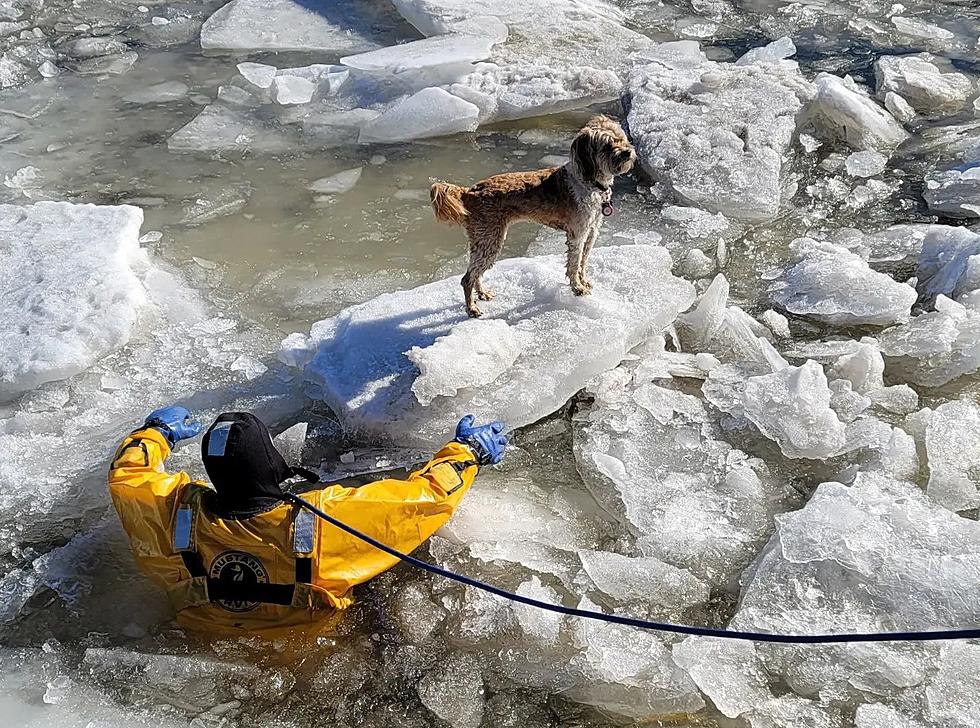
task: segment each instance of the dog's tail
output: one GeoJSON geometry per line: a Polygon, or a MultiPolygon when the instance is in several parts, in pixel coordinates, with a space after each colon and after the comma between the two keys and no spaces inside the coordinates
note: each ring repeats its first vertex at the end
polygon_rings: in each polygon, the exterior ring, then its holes
{"type": "Polygon", "coordinates": [[[468,213],[461,199],[464,188],[450,183],[436,182],[431,186],[430,191],[431,204],[436,218],[440,221],[461,226],[468,213]]]}

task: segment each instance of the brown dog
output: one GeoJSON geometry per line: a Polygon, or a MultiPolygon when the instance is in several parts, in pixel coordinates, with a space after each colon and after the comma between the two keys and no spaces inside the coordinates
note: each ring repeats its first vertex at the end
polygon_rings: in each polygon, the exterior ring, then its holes
{"type": "Polygon", "coordinates": [[[467,188],[441,182],[431,185],[430,197],[437,220],[463,226],[469,240],[470,262],[462,281],[467,311],[470,316],[480,316],[481,312],[474,302],[474,291],[481,300],[490,301],[494,294],[483,287],[481,277],[494,263],[502,247],[509,225],[516,221],[531,220],[565,232],[567,236],[566,274],[576,295],[588,294],[593,286],[585,274],[587,258],[598,235],[603,215],[611,214],[611,187],[614,177],[630,170],[635,160],[635,152],[619,123],[605,116],[596,116],[580,131],[572,142],[569,162],[563,166],[534,171],[496,175],[467,188]]]}

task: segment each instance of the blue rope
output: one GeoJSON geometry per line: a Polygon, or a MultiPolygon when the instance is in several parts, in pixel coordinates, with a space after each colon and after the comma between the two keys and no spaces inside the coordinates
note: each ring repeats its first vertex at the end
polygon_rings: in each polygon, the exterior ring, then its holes
{"type": "Polygon", "coordinates": [[[293,493],[284,493],[283,497],[310,511],[328,523],[401,561],[423,570],[495,595],[505,599],[555,613],[657,631],[758,642],[798,644],[816,644],[862,642],[929,641],[980,638],[980,628],[925,631],[799,635],[777,634],[725,629],[659,622],[563,606],[520,595],[470,577],[456,573],[403,553],[336,519],[293,493]]]}

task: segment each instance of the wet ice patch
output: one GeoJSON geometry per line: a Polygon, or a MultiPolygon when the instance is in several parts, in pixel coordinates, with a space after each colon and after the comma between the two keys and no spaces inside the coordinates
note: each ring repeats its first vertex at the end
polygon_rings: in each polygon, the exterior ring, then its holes
{"type": "Polygon", "coordinates": [[[667,326],[694,299],[691,285],[670,275],[670,259],[665,250],[649,246],[599,248],[589,261],[596,288],[591,296],[575,297],[564,280],[564,260],[556,256],[501,261],[486,275],[486,283],[496,290],[497,298],[487,306],[487,317],[470,325],[453,350],[447,346],[442,363],[429,351],[427,376],[434,378],[437,368],[456,367],[453,361],[470,356],[479,342],[479,331],[485,329],[489,339],[504,321],[524,345],[514,362],[491,382],[459,390],[454,397],[437,398],[427,406],[421,405],[412,389],[419,376],[417,366],[404,354],[414,347],[427,348],[464,322],[466,315],[457,278],[447,279],[411,290],[384,295],[314,325],[311,333],[319,351],[305,371],[309,394],[328,403],[351,429],[385,435],[397,443],[440,445],[462,415],[471,412],[479,419],[502,419],[512,428],[533,422],[563,405],[590,377],[619,362],[627,351],[649,334],[667,326]]]}
{"type": "Polygon", "coordinates": [[[74,205],[69,203],[41,202],[27,207],[0,205],[0,295],[5,313],[0,332],[0,400],[10,399],[47,381],[66,379],[128,342],[139,308],[147,298],[140,276],[146,265],[138,240],[143,217],[142,210],[129,206],[74,205]]]}

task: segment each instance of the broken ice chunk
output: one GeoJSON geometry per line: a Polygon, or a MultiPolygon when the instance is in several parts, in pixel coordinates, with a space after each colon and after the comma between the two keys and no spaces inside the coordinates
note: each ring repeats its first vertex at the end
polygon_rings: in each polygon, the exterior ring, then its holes
{"type": "Polygon", "coordinates": [[[656,605],[663,609],[673,611],[706,602],[709,595],[708,587],[686,570],[675,567],[653,557],[630,557],[603,551],[580,550],[578,554],[586,573],[598,589],[616,601],[638,605],[656,605]]]}
{"type": "MultiPolygon", "coordinates": [[[[573,700],[606,709],[628,717],[648,719],[655,716],[699,711],[705,704],[688,675],[672,661],[669,649],[661,636],[655,633],[597,621],[581,619],[572,623],[575,642],[583,651],[572,660],[573,667],[584,679],[564,694],[573,700]]],[[[595,604],[584,598],[579,605],[580,609],[598,610],[595,604]]]]}
{"type": "Polygon", "coordinates": [[[276,76],[278,70],[276,67],[264,64],[251,62],[244,62],[237,65],[237,69],[244,79],[254,86],[261,89],[268,89],[272,84],[276,76]]]}
{"type": "Polygon", "coordinates": [[[412,386],[412,390],[420,404],[429,405],[436,396],[454,396],[459,390],[489,384],[511,367],[524,350],[526,336],[503,320],[495,319],[484,323],[468,320],[454,326],[449,333],[438,338],[428,347],[414,347],[404,355],[419,368],[419,374],[412,386]]]}
{"type": "Polygon", "coordinates": [[[164,103],[180,99],[187,95],[189,88],[185,83],[178,81],[171,81],[151,85],[147,87],[130,93],[123,97],[124,101],[139,104],[147,104],[164,103]]]}
{"type": "Polygon", "coordinates": [[[845,167],[848,174],[855,177],[872,177],[883,172],[887,163],[887,156],[872,150],[867,151],[855,152],[850,154],[845,161],[845,167]]]}
{"type": "Polygon", "coordinates": [[[496,39],[471,35],[455,34],[445,34],[341,58],[340,63],[347,67],[371,74],[383,74],[401,77],[411,77],[411,81],[425,84],[446,83],[461,77],[470,71],[474,63],[488,58],[496,39]]]}
{"type": "Polygon", "coordinates": [[[482,63],[471,73],[450,87],[450,92],[480,107],[481,123],[525,118],[558,113],[618,99],[622,90],[622,83],[613,71],[586,67],[559,68],[527,64],[505,65],[482,63]]]}
{"type": "Polygon", "coordinates": [[[961,399],[943,404],[934,410],[926,430],[926,446],[929,470],[928,494],[938,502],[951,510],[958,511],[977,507],[980,502],[980,408],[970,400],[961,399]]]}
{"type": "Polygon", "coordinates": [[[789,312],[809,316],[835,325],[868,324],[884,325],[907,320],[916,297],[914,289],[870,268],[866,261],[843,247],[800,237],[791,244],[791,260],[769,288],[769,294],[776,303],[789,312]]]}
{"type": "Polygon", "coordinates": [[[932,304],[938,295],[956,298],[969,291],[980,287],[980,281],[972,280],[971,267],[980,262],[980,235],[966,228],[932,225],[923,237],[916,273],[916,286],[921,304],[932,304]]]}
{"type": "Polygon", "coordinates": [[[754,643],[713,638],[691,637],[673,647],[673,660],[688,672],[703,692],[710,697],[715,706],[727,717],[735,718],[772,698],[766,674],[758,664],[754,643]]]}
{"type": "Polygon", "coordinates": [[[817,702],[788,695],[779,698],[775,698],[757,706],[745,715],[748,728],[828,728],[842,728],[843,724],[839,709],[822,706],[817,702]]]}
{"type": "Polygon", "coordinates": [[[0,295],[6,304],[0,335],[0,401],[8,400],[47,381],[63,379],[82,371],[129,340],[140,307],[147,299],[141,276],[146,258],[139,246],[139,230],[144,218],[141,209],[130,206],[77,205],[59,202],[39,202],[30,206],[1,205],[0,213],[0,295]]]}
{"type": "Polygon", "coordinates": [[[739,66],[754,64],[774,63],[792,56],[796,54],[797,50],[791,38],[784,36],[764,46],[750,49],[737,60],[735,64],[739,66]]]}
{"type": "Polygon", "coordinates": [[[902,96],[889,90],[884,96],[884,103],[885,107],[899,122],[906,123],[915,118],[916,114],[915,110],[902,96]]]}
{"type": "Polygon", "coordinates": [[[419,697],[423,705],[454,728],[479,728],[483,718],[485,700],[482,674],[479,662],[472,656],[465,653],[455,652],[447,658],[438,662],[433,669],[420,680],[416,688],[419,697]]]}
{"type": "Polygon", "coordinates": [[[651,177],[664,183],[679,202],[740,219],[756,222],[772,219],[778,214],[782,190],[781,173],[791,145],[803,99],[810,94],[809,86],[794,64],[775,63],[763,66],[722,64],[709,61],[694,41],[664,43],[642,53],[641,59],[649,62],[636,65],[630,77],[631,104],[628,120],[641,166],[651,177]]]}
{"type": "Polygon", "coordinates": [[[980,161],[963,164],[955,168],[927,173],[925,178],[926,188],[923,195],[931,211],[952,217],[965,218],[980,218],[980,161]]]}
{"type": "Polygon", "coordinates": [[[277,75],[273,80],[271,87],[276,102],[282,105],[301,104],[308,103],[312,98],[316,90],[316,85],[310,80],[298,76],[288,75],[277,75]]]}
{"type": "Polygon", "coordinates": [[[316,180],[309,185],[308,189],[319,194],[341,194],[353,189],[361,177],[362,167],[358,167],[339,172],[333,175],[316,180]]]}
{"type": "Polygon", "coordinates": [[[405,98],[373,120],[361,127],[358,139],[360,143],[382,142],[386,143],[440,136],[475,130],[479,122],[479,107],[457,97],[439,87],[429,87],[405,98]]]}
{"type": "Polygon", "coordinates": [[[816,94],[811,107],[818,127],[833,135],[840,136],[854,149],[890,150],[896,147],[909,136],[892,115],[883,109],[848,77],[842,79],[827,73],[821,73],[815,78],[816,94]]]}
{"type": "Polygon", "coordinates": [[[961,73],[955,72],[944,73],[937,64],[938,59],[928,53],[904,56],[882,56],[874,63],[878,96],[883,99],[888,92],[897,93],[916,110],[927,115],[954,112],[962,108],[973,94],[974,85],[970,78],[961,73]]]}
{"type": "Polygon", "coordinates": [[[850,382],[856,392],[867,394],[884,387],[883,376],[885,365],[880,351],[875,340],[870,338],[866,338],[854,344],[849,351],[835,360],[828,370],[828,376],[832,379],[844,379],[850,382]]]}
{"type": "MultiPolygon", "coordinates": [[[[562,615],[525,604],[513,603],[512,608],[522,629],[528,635],[538,643],[545,646],[554,645],[558,639],[559,633],[563,619],[562,615]]],[[[529,580],[524,582],[517,588],[516,593],[523,596],[554,604],[560,604],[560,599],[555,590],[542,584],[538,576],[534,576],[529,580]]]]}
{"type": "Polygon", "coordinates": [[[296,466],[300,464],[302,452],[305,444],[308,428],[308,422],[300,422],[288,428],[277,435],[273,439],[273,443],[278,450],[289,465],[296,466]]]}
{"type": "Polygon", "coordinates": [[[800,367],[787,367],[771,374],[751,377],[746,381],[742,400],[745,416],[757,426],[762,433],[776,442],[787,457],[821,459],[832,457],[841,451],[845,443],[845,427],[830,406],[831,394],[826,377],[821,366],[810,359],[800,367]]]}

